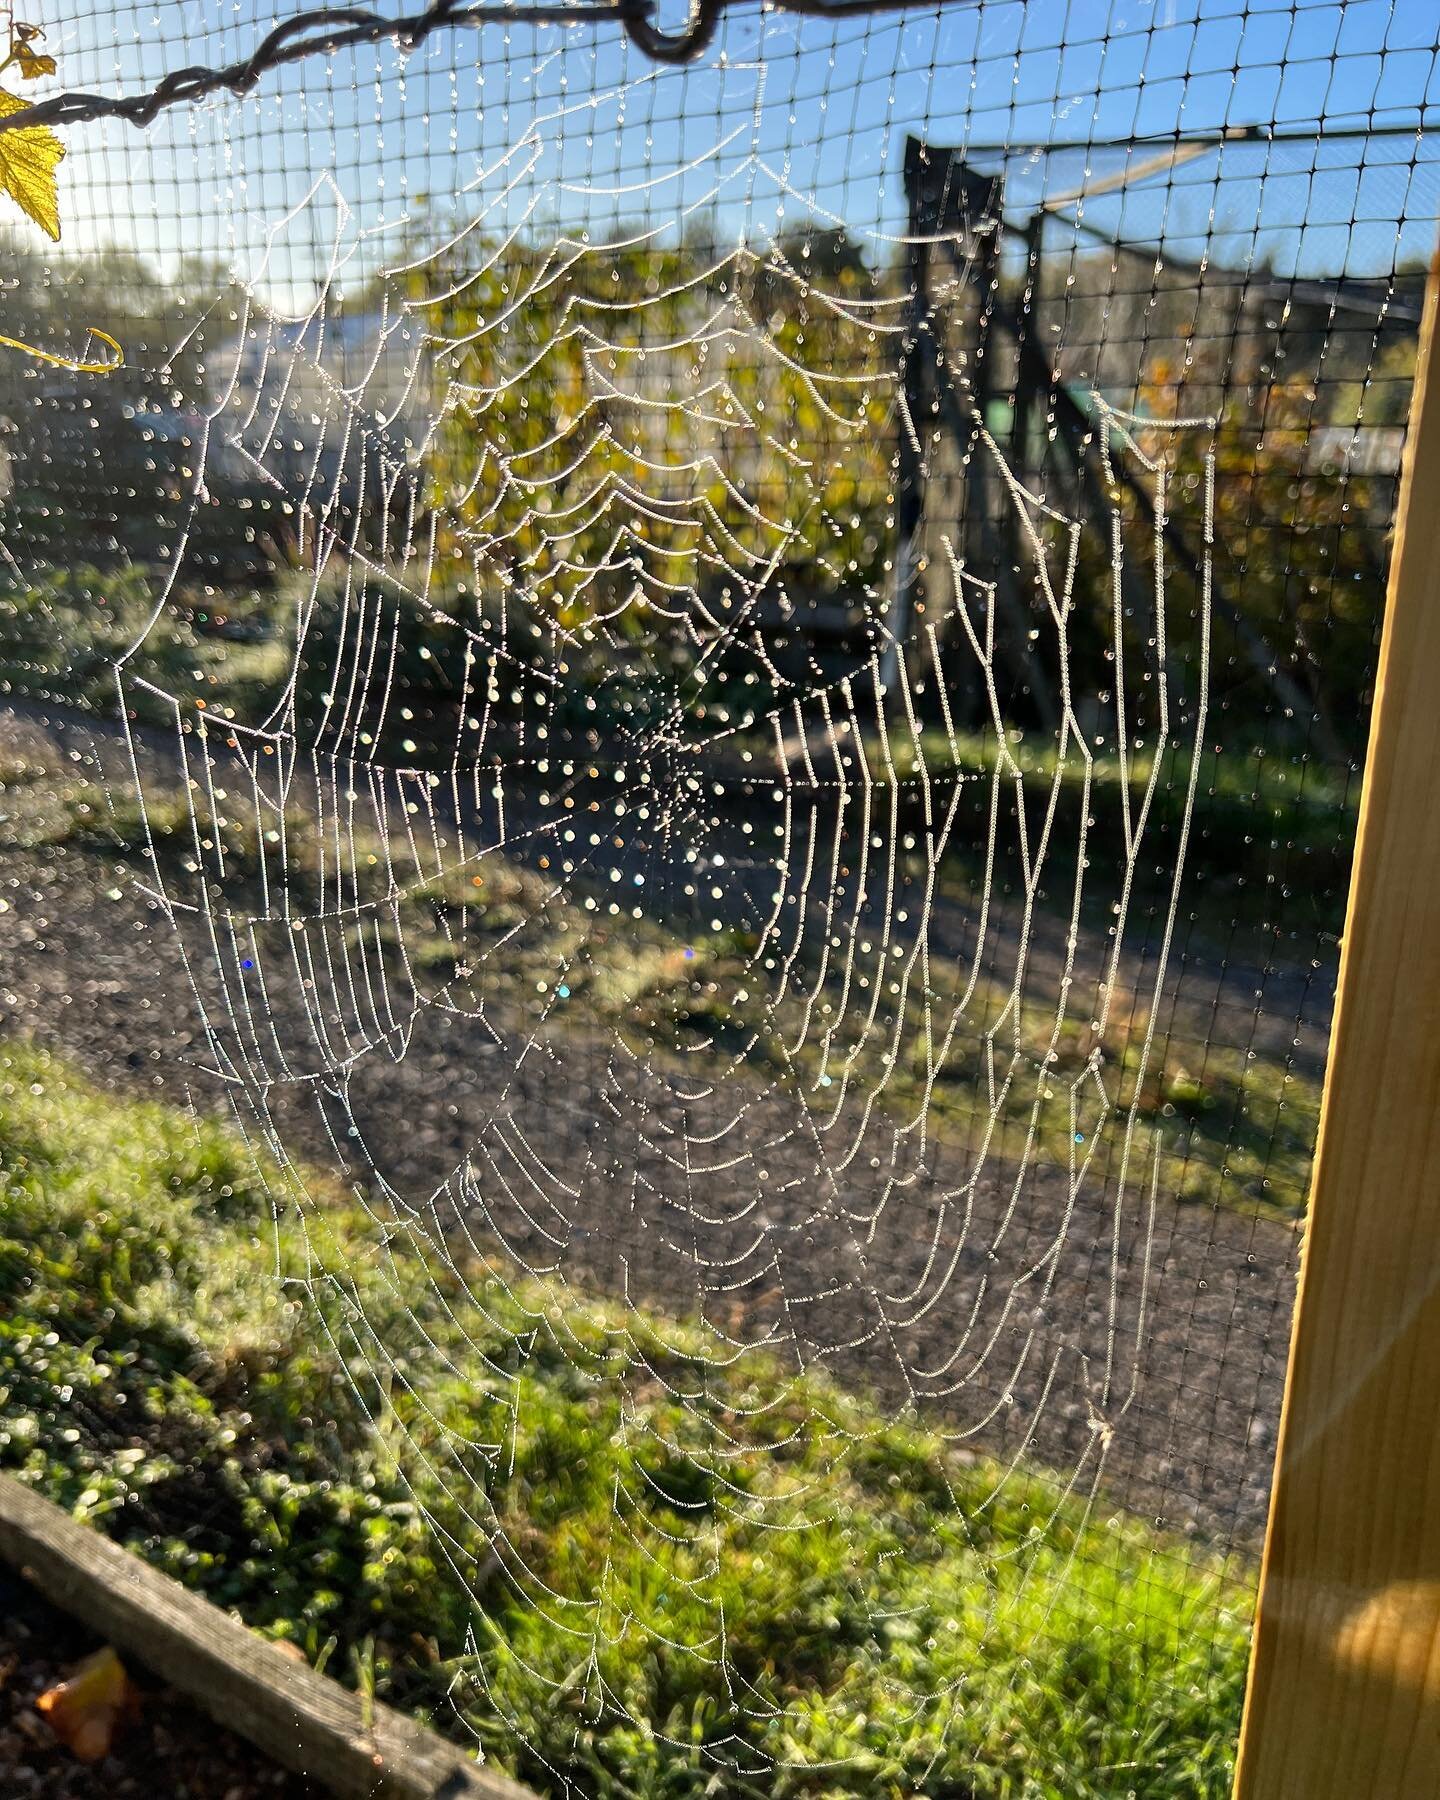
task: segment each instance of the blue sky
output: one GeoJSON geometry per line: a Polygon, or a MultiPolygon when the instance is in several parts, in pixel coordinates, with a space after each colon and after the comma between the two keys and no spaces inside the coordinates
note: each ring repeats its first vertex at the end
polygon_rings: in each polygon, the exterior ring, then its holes
{"type": "MultiPolygon", "coordinates": [[[[898,161],[907,130],[973,149],[976,164],[1004,168],[1013,213],[1123,167],[1129,137],[1272,122],[1296,142],[1233,145],[1085,204],[1088,224],[1182,257],[1267,255],[1282,271],[1379,273],[1430,250],[1440,205],[1440,136],[1362,136],[1368,124],[1440,127],[1440,11],[1435,0],[1358,0],[1350,5],[1273,0],[952,0],[951,4],[834,24],[737,8],[701,65],[657,70],[607,26],[572,32],[523,26],[438,34],[409,58],[387,45],[273,73],[251,98],[168,112],[147,134],[117,123],[70,127],[61,186],[68,242],[81,249],[112,240],[165,260],[188,248],[231,260],[282,303],[300,305],[340,252],[347,278],[395,256],[407,221],[423,216],[603,232],[619,221],[670,229],[694,210],[714,211],[723,229],[756,240],[807,216],[842,219],[860,235],[891,239],[904,231],[898,161]]],[[[91,8],[84,0],[26,0],[26,17],[45,25],[63,86],[129,92],[176,65],[241,56],[288,10],[269,0],[165,0],[91,8]]]]}

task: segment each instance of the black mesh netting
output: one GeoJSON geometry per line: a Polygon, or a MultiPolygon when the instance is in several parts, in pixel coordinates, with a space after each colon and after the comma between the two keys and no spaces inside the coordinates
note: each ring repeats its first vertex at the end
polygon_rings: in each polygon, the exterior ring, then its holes
{"type": "MultiPolygon", "coordinates": [[[[648,59],[640,11],[575,24],[431,18],[420,43],[335,41],[134,123],[61,111],[0,137],[0,175],[63,141],[55,199],[10,185],[0,307],[0,936],[11,1334],[0,1333],[0,1461],[349,1680],[413,1708],[544,1791],[581,1795],[1208,1796],[1228,1793],[1417,333],[1440,176],[1428,122],[1439,75],[1430,3],[977,2],[828,18],[731,6],[684,67],[648,59]]],[[[175,69],[241,65],[285,14],[264,4],[53,5],[11,27],[13,93],[143,96],[175,69]]]]}

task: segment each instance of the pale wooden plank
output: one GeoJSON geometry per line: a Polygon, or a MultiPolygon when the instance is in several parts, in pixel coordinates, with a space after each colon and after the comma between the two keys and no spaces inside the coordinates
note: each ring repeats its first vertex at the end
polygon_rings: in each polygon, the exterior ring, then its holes
{"type": "Polygon", "coordinates": [[[1440,1794],[1440,369],[1436,368],[1437,272],[1431,269],[1340,977],[1340,986],[1285,1401],[1236,1789],[1237,1800],[1422,1800],[1440,1794]]]}
{"type": "Polygon", "coordinates": [[[0,1558],[23,1573],[53,1604],[83,1620],[89,1627],[286,1767],[320,1782],[344,1800],[536,1800],[530,1791],[475,1764],[456,1746],[382,1705],[363,1708],[360,1698],[286,1656],[235,1619],[85,1526],[11,1477],[0,1474],[0,1558]]]}

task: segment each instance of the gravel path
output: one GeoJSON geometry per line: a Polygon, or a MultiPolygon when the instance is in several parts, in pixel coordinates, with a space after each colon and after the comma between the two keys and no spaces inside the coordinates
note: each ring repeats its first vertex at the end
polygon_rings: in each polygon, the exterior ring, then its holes
{"type": "MultiPolygon", "coordinates": [[[[1005,1161],[965,1192],[966,1144],[938,1142],[897,1165],[892,1128],[876,1118],[854,1133],[845,1158],[817,1145],[814,1116],[780,1085],[665,1078],[596,1034],[551,1030],[532,1040],[522,1021],[495,1013],[485,1022],[426,1008],[399,1061],[374,1054],[357,1062],[345,1112],[316,1082],[276,1089],[273,1120],[286,1147],[372,1186],[382,1178],[410,1200],[440,1192],[447,1228],[472,1232],[525,1266],[704,1317],[738,1343],[762,1343],[924,1413],[978,1451],[1033,1459],[1168,1527],[1249,1550],[1262,1531],[1296,1269],[1296,1233],[1279,1225],[1158,1196],[1153,1206],[1100,1171],[1073,1197],[1063,1171],[1033,1167],[1016,1189],[1005,1161]]],[[[225,1103],[220,1083],[208,1074],[180,948],[202,974],[210,950],[196,931],[174,932],[128,877],[73,849],[7,854],[0,925],[0,1028],[54,1044],[100,1080],[214,1108],[225,1103]]],[[[56,765],[88,753],[72,724],[14,715],[0,722],[0,750],[56,765]]],[[[1256,970],[1209,969],[1207,990],[1178,996],[1195,1020],[1231,1003],[1256,1013],[1256,970]]],[[[277,1030],[288,1042],[305,1037],[304,1008],[276,993],[277,1030]]],[[[1307,971],[1289,979],[1298,1008],[1315,980],[1307,971]]]]}

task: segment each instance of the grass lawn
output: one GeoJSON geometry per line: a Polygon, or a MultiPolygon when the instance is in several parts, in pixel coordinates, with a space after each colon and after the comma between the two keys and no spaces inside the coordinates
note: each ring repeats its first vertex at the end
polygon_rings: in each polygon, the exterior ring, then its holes
{"type": "Polygon", "coordinates": [[[826,1384],[750,1358],[726,1370],[696,1329],[557,1289],[508,1284],[476,1253],[458,1266],[437,1253],[432,1223],[266,1172],[235,1133],[167,1108],[106,1097],[49,1055],[13,1041],[0,1050],[0,1463],[87,1520],[342,1678],[482,1744],[488,1757],[549,1792],[680,1800],[718,1795],[1190,1800],[1228,1794],[1248,1642],[1247,1592],[1203,1554],[1034,1478],[954,1455],[914,1423],[880,1417],[826,1384]]]}

